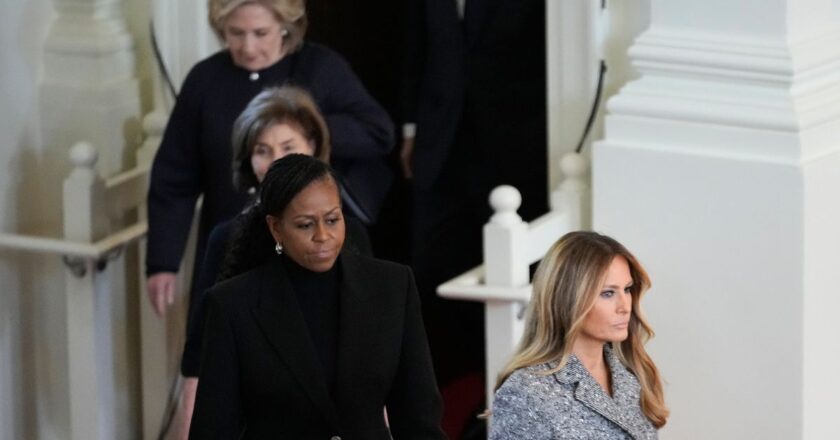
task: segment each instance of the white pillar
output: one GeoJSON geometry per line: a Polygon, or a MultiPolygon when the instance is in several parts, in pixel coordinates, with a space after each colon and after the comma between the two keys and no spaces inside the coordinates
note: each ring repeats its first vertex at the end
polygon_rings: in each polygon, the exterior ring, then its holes
{"type": "Polygon", "coordinates": [[[604,140],[596,144],[593,153],[594,228],[623,240],[648,268],[655,286],[642,303],[658,335],[649,347],[666,380],[666,399],[673,412],[662,438],[769,439],[840,438],[840,429],[833,414],[840,405],[840,378],[834,371],[840,357],[834,313],[840,306],[836,249],[840,248],[840,208],[837,199],[840,178],[840,0],[776,0],[759,2],[744,0],[652,0],[651,25],[629,51],[641,78],[626,85],[609,103],[604,140]]]}
{"type": "Polygon", "coordinates": [[[55,149],[64,148],[73,142],[84,140],[98,146],[100,155],[97,165],[100,174],[107,176],[119,172],[134,160],[130,148],[136,147],[140,126],[139,120],[140,112],[139,91],[135,73],[134,43],[128,31],[123,17],[121,0],[54,0],[57,16],[51,27],[45,44],[44,63],[44,77],[41,87],[41,111],[45,145],[55,149]]]}

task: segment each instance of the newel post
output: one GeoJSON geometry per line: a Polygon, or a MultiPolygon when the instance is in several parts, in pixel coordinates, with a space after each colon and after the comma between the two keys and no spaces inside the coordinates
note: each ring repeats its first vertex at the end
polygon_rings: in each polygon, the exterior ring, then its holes
{"type": "MultiPolygon", "coordinates": [[[[65,277],[66,283],[66,334],[68,361],[67,375],[69,387],[70,438],[76,440],[101,438],[99,427],[101,417],[99,399],[100,389],[97,379],[96,321],[95,310],[96,296],[95,275],[97,270],[95,261],[65,255],[65,262],[68,267],[65,277]]],[[[70,149],[70,158],[74,169],[63,183],[64,233],[66,239],[81,242],[94,242],[108,232],[104,214],[104,183],[95,170],[98,155],[94,147],[87,143],[77,143],[70,149]]]]}
{"type": "MultiPolygon", "coordinates": [[[[494,189],[489,197],[490,204],[495,213],[484,227],[484,250],[485,284],[489,286],[512,287],[520,287],[529,283],[528,265],[526,248],[528,225],[516,212],[521,204],[521,196],[518,190],[512,186],[504,185],[494,189]]],[[[486,384],[488,404],[492,402],[496,379],[495,374],[499,372],[507,362],[522,333],[523,324],[519,317],[523,304],[508,301],[488,300],[485,304],[485,343],[487,362],[487,371],[486,384]]]]}
{"type": "Polygon", "coordinates": [[[588,178],[589,165],[587,159],[577,152],[568,152],[563,155],[558,163],[563,179],[558,186],[552,193],[550,202],[552,210],[568,212],[570,216],[570,230],[588,229],[591,224],[591,193],[588,178]]]}

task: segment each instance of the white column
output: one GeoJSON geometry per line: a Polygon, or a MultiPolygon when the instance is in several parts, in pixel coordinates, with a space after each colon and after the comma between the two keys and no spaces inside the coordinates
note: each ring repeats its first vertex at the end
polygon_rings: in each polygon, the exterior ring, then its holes
{"type": "Polygon", "coordinates": [[[593,153],[594,228],[624,241],[648,268],[655,286],[642,303],[658,335],[649,347],[666,380],[666,397],[673,414],[662,438],[769,439],[840,438],[840,429],[833,414],[840,405],[840,377],[833,371],[840,360],[835,311],[840,309],[838,258],[835,250],[840,248],[840,105],[840,0],[776,0],[759,2],[744,0],[652,0],[650,27],[631,47],[629,55],[642,77],[626,85],[609,103],[604,140],[596,144],[593,153]]]}
{"type": "Polygon", "coordinates": [[[55,148],[63,148],[75,141],[86,140],[100,147],[100,157],[97,166],[102,175],[112,175],[122,170],[132,161],[131,148],[138,138],[140,109],[138,84],[135,78],[135,64],[134,45],[123,18],[121,0],[54,0],[57,17],[50,29],[44,48],[44,77],[41,87],[41,111],[45,145],[55,148]]]}

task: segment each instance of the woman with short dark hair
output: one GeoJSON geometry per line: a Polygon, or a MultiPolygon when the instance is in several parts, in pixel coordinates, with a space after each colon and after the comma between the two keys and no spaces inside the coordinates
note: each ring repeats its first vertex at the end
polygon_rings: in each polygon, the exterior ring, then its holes
{"type": "Polygon", "coordinates": [[[338,186],[328,165],[309,156],[293,154],[273,163],[259,189],[259,203],[245,214],[226,263],[225,279],[209,291],[205,343],[197,400],[190,433],[191,438],[247,438],[439,439],[446,438],[439,427],[441,408],[412,273],[404,266],[342,251],[345,231],[338,186]],[[382,414],[387,408],[388,424],[382,414]]]}

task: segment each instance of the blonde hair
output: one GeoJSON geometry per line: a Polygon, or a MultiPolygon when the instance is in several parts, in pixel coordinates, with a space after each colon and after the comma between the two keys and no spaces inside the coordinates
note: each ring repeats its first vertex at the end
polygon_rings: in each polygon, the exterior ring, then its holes
{"type": "Polygon", "coordinates": [[[224,40],[224,26],[225,22],[232,11],[245,4],[255,4],[263,6],[273,13],[282,27],[287,33],[283,36],[286,53],[292,53],[300,49],[303,44],[304,37],[308,24],[304,0],[208,0],[208,13],[210,26],[221,40],[224,40]]]}
{"type": "Polygon", "coordinates": [[[622,245],[610,237],[593,232],[580,231],[569,233],[560,238],[549,250],[536,271],[532,297],[527,310],[524,334],[515,354],[500,374],[496,385],[497,389],[515,370],[548,362],[559,361],[558,366],[549,373],[554,373],[562,369],[571,354],[571,348],[581,329],[584,319],[593,306],[608,268],[615,257],[623,257],[628,264],[633,282],[631,289],[632,299],[632,310],[627,337],[624,341],[613,343],[613,350],[624,366],[635,374],[641,386],[641,409],[656,428],[664,426],[669,413],[664,401],[663,387],[658,370],[643,346],[654,334],[639,308],[641,296],[650,286],[648,275],[634,256],[622,245]]]}

